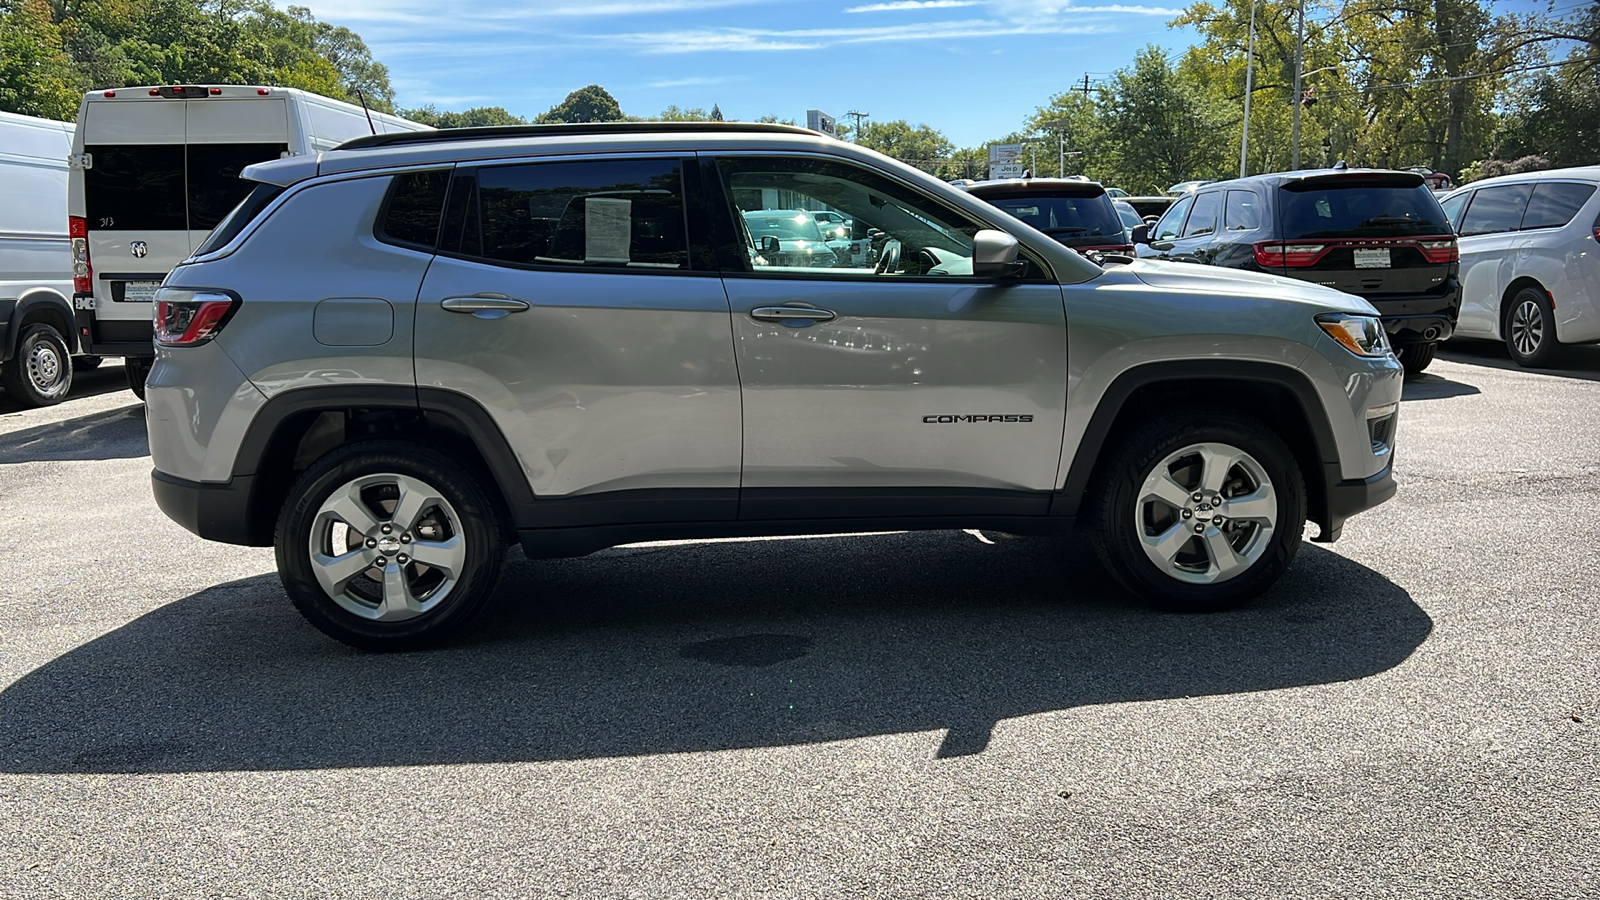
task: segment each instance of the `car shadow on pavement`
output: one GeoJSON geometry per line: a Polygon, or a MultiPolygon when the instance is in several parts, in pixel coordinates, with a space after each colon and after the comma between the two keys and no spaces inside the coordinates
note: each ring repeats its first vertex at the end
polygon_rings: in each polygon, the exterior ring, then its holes
{"type": "Polygon", "coordinates": [[[1471,385],[1450,380],[1437,375],[1425,373],[1419,376],[1406,379],[1402,389],[1402,401],[1432,400],[1480,394],[1480,389],[1471,385]]]}
{"type": "MultiPolygon", "coordinates": [[[[106,361],[94,370],[74,372],[72,387],[64,401],[69,403],[75,399],[120,391],[129,391],[128,395],[130,400],[136,399],[129,389],[125,373],[122,365],[106,361]]],[[[10,398],[3,389],[0,389],[0,415],[10,414],[25,409],[10,398]]]]}
{"type": "Polygon", "coordinates": [[[1270,595],[1242,610],[1210,615],[1167,614],[1142,609],[1110,583],[1080,539],[995,539],[991,545],[966,532],[940,532],[614,549],[577,560],[513,562],[491,608],[451,645],[433,651],[385,655],[354,652],[316,633],[293,611],[272,574],[219,585],[161,607],[42,666],[0,692],[0,771],[15,773],[235,771],[582,759],[817,743],[884,734],[945,730],[937,757],[981,753],[1000,719],[1102,704],[1260,691],[1360,679],[1398,666],[1429,636],[1433,622],[1401,588],[1363,566],[1309,543],[1270,595]]]}
{"type": "Polygon", "coordinates": [[[1529,368],[1521,366],[1512,360],[1503,344],[1486,340],[1454,339],[1439,347],[1438,358],[1465,364],[1600,382],[1600,345],[1589,344],[1563,346],[1555,368],[1529,368]]]}
{"type": "Polygon", "coordinates": [[[8,433],[0,432],[0,464],[8,464],[49,461],[126,459],[150,456],[144,406],[136,401],[127,406],[8,433]]]}

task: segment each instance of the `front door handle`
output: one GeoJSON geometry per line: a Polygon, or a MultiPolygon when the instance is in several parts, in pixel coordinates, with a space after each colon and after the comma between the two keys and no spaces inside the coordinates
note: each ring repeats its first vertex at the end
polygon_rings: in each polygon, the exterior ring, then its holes
{"type": "Polygon", "coordinates": [[[523,311],[529,309],[530,305],[527,301],[513,298],[503,294],[486,292],[468,296],[455,296],[444,298],[441,302],[441,307],[448,311],[462,313],[474,313],[482,311],[500,311],[507,313],[523,311]]]}
{"type": "Polygon", "coordinates": [[[837,314],[830,310],[806,307],[777,306],[773,307],[759,307],[750,311],[750,316],[759,320],[792,323],[803,323],[827,321],[835,319],[837,314]]]}

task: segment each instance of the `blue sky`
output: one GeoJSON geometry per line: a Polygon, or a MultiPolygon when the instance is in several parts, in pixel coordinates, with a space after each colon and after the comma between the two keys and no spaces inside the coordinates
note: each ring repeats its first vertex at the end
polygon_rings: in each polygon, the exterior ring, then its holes
{"type": "Polygon", "coordinates": [[[728,118],[751,119],[770,114],[803,122],[811,107],[838,116],[855,109],[881,121],[904,119],[938,128],[960,146],[973,146],[1021,127],[1024,119],[1056,93],[1130,64],[1137,49],[1151,42],[1178,51],[1197,39],[1192,32],[1165,27],[1183,4],[1156,2],[1063,2],[1059,0],[586,0],[439,2],[435,0],[309,0],[316,18],[354,29],[388,67],[400,107],[431,103],[444,110],[497,105],[529,118],[545,111],[575,89],[596,82],[613,94],[627,114],[651,116],[671,105],[708,108],[717,103],[728,118]]]}

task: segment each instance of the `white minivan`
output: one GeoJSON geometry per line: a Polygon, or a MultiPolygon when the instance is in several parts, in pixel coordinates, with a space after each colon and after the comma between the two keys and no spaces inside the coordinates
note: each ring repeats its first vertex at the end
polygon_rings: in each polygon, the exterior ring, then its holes
{"type": "Polygon", "coordinates": [[[1600,189],[1600,167],[1581,167],[1509,175],[1471,183],[1440,199],[1441,205],[1458,230],[1462,299],[1455,337],[1503,340],[1513,360],[1524,366],[1543,367],[1553,365],[1562,344],[1600,342],[1600,189]]]}
{"type": "MultiPolygon", "coordinates": [[[[0,380],[11,403],[31,408],[60,402],[70,390],[73,368],[70,355],[77,346],[73,329],[71,247],[67,231],[68,158],[73,136],[73,123],[0,112],[0,380]]],[[[98,360],[84,359],[79,365],[98,364],[98,360]]]]}
{"type": "Polygon", "coordinates": [[[238,177],[244,166],[281,157],[317,153],[362,135],[427,130],[427,126],[295,89],[236,85],[180,85],[119,88],[89,92],[80,105],[72,148],[69,208],[75,259],[73,297],[79,339],[89,353],[124,356],[130,385],[139,396],[154,353],[151,299],[168,272],[189,255],[248,192],[250,185],[238,177]]]}

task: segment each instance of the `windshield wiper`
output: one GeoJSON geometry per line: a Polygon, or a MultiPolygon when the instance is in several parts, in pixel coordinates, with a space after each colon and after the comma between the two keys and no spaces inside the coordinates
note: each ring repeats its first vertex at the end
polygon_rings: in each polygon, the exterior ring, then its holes
{"type": "Polygon", "coordinates": [[[1404,224],[1432,227],[1431,223],[1402,216],[1378,216],[1362,221],[1358,227],[1404,224]]]}
{"type": "Polygon", "coordinates": [[[1092,229],[1085,227],[1069,226],[1038,229],[1044,234],[1049,235],[1068,233],[1075,233],[1084,234],[1089,233],[1092,229]]]}

